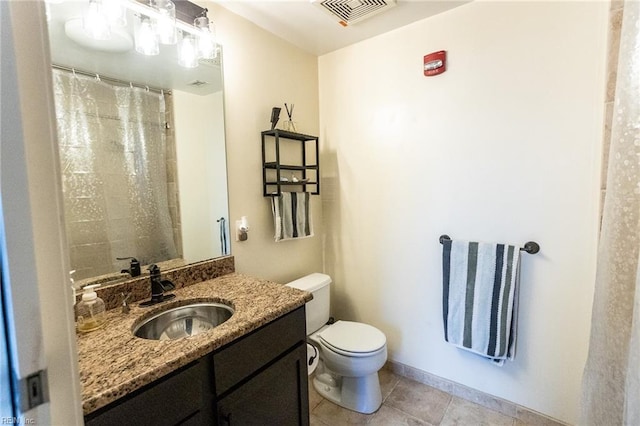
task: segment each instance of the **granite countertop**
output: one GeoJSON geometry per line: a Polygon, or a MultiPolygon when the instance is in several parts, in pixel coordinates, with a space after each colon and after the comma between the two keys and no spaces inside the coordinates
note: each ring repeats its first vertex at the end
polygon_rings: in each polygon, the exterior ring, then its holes
{"type": "Polygon", "coordinates": [[[313,298],[311,294],[276,283],[236,273],[232,273],[217,278],[182,288],[173,292],[176,298],[151,307],[142,308],[132,302],[130,314],[122,314],[120,307],[107,312],[107,322],[101,329],[88,333],[77,333],[80,378],[82,389],[83,410],[86,415],[167,374],[215,350],[285,314],[294,310],[313,298]],[[167,308],[203,301],[221,302],[232,306],[235,312],[229,320],[211,330],[201,334],[176,340],[158,341],[139,338],[132,334],[133,325],[167,308]]]}

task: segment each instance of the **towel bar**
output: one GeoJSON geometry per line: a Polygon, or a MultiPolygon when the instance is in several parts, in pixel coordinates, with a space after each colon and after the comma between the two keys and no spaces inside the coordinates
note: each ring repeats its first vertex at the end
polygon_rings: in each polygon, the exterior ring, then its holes
{"type": "MultiPolygon", "coordinates": [[[[535,254],[539,252],[540,251],[540,247],[538,243],[531,241],[525,243],[524,247],[521,247],[520,250],[526,252],[530,254],[535,254]]],[[[451,239],[448,235],[444,234],[440,236],[439,241],[442,245],[446,240],[451,240],[451,239]]]]}

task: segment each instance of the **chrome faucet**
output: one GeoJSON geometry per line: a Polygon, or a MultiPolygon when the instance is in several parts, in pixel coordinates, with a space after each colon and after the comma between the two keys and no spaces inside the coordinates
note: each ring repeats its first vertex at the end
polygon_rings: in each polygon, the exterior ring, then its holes
{"type": "Polygon", "coordinates": [[[175,285],[169,280],[162,280],[160,269],[157,265],[154,264],[149,267],[151,288],[151,300],[141,303],[140,306],[148,306],[163,302],[163,301],[175,298],[175,294],[164,294],[165,291],[170,291],[175,289],[175,285]]]}

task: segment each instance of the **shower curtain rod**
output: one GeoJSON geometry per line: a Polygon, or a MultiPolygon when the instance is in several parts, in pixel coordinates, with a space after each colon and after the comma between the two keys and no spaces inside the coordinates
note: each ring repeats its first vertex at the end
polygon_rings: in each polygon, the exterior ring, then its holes
{"type": "Polygon", "coordinates": [[[52,64],[52,68],[76,74],[85,75],[83,76],[93,77],[101,81],[105,81],[111,83],[123,86],[135,87],[144,89],[153,92],[161,94],[171,94],[171,90],[159,88],[154,87],[146,85],[123,80],[106,76],[101,75],[98,73],[86,71],[75,68],[68,67],[55,64],[52,64]]]}

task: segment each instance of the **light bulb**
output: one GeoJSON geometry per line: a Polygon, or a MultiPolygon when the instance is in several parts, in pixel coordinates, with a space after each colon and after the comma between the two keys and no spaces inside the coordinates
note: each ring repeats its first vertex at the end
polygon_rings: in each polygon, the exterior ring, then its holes
{"type": "Polygon", "coordinates": [[[145,16],[141,16],[135,34],[135,43],[136,51],[145,55],[153,56],[159,54],[159,47],[155,29],[154,28],[151,19],[145,16]]]}
{"type": "Polygon", "coordinates": [[[205,59],[215,59],[217,55],[216,43],[211,35],[203,34],[199,36],[198,43],[198,47],[199,57],[205,59]]]}
{"type": "Polygon", "coordinates": [[[102,4],[103,10],[110,24],[123,27],[127,25],[127,20],[126,9],[120,0],[108,0],[102,4]]]}
{"type": "Polygon", "coordinates": [[[83,30],[92,38],[98,40],[107,40],[111,38],[111,34],[108,19],[104,12],[102,2],[101,0],[89,0],[89,6],[83,17],[83,30]]]}
{"type": "Polygon", "coordinates": [[[169,0],[152,0],[151,5],[157,10],[158,14],[156,21],[156,29],[160,43],[167,45],[171,45],[175,44],[177,40],[176,21],[176,15],[175,4],[169,0]]]}
{"type": "Polygon", "coordinates": [[[194,68],[198,66],[198,56],[197,43],[195,37],[192,35],[187,33],[183,33],[182,39],[178,46],[178,63],[182,66],[188,68],[194,68]]]}
{"type": "Polygon", "coordinates": [[[198,38],[198,54],[200,58],[207,59],[214,59],[217,53],[215,37],[210,28],[210,23],[208,18],[205,16],[203,17],[199,17],[194,20],[194,24],[200,31],[198,38]]]}

